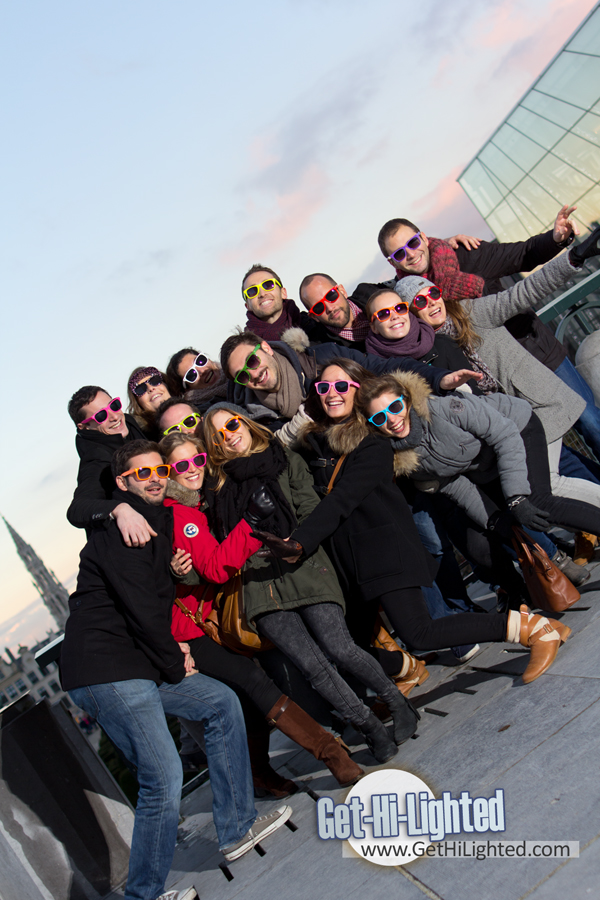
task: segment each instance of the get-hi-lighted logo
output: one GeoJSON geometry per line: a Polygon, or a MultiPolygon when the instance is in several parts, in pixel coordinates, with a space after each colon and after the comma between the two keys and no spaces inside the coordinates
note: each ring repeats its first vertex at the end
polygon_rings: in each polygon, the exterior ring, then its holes
{"type": "Polygon", "coordinates": [[[346,841],[359,856],[377,864],[391,866],[424,856],[424,850],[433,841],[442,841],[447,834],[471,833],[474,838],[484,832],[505,832],[504,792],[499,788],[492,797],[471,797],[468,791],[462,791],[456,799],[446,790],[438,800],[423,780],[408,772],[396,769],[384,769],[367,775],[350,790],[345,803],[335,804],[331,797],[321,797],[317,804],[318,836],[324,840],[336,839],[346,841]]]}

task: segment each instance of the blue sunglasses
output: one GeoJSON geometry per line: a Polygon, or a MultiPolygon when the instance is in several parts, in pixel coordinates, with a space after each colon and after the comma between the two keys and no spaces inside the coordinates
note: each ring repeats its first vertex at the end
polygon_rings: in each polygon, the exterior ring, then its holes
{"type": "Polygon", "coordinates": [[[393,415],[397,415],[403,411],[405,406],[402,394],[399,398],[390,403],[388,407],[376,413],[367,420],[377,427],[381,427],[386,423],[389,413],[393,415]]]}

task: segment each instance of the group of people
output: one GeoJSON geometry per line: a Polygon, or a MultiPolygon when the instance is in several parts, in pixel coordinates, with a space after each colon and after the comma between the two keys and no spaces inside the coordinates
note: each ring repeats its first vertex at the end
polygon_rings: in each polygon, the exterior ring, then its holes
{"type": "Polygon", "coordinates": [[[522,681],[531,683],[548,669],[571,629],[529,609],[527,589],[513,562],[512,525],[520,524],[576,585],[590,576],[545,534],[555,524],[578,533],[580,563],[590,556],[600,531],[600,466],[563,446],[562,435],[575,426],[600,460],[600,408],[552,333],[534,314],[532,306],[568,281],[599,249],[600,228],[576,245],[571,207],[561,208],[552,231],[515,244],[487,243],[461,235],[445,240],[429,238],[407,219],[393,219],[380,229],[379,246],[396,274],[385,284],[359,284],[352,295],[327,273],[308,274],[299,287],[300,310],[273,269],[255,264],[241,279],[247,323],[224,341],[218,361],[189,346],[174,353],[164,371],[153,366],[135,368],[127,382],[128,412],[120,399],[98,385],[84,385],[69,400],[81,468],[67,519],[88,532],[61,657],[61,680],[76,704],[95,719],[136,769],[140,787],[125,897],[140,900],[176,896],[164,890],[175,843],[183,771],[163,713],[179,716],[192,736],[202,722],[219,845],[228,861],[236,859],[287,821],[289,805],[257,818],[253,795],[286,798],[298,788],[269,766],[269,732],[275,726],[323,762],[342,786],[364,775],[345,745],[303,708],[309,685],[328,709],[359,731],[377,763],[387,763],[417,730],[419,716],[407,695],[429,675],[415,651],[451,648],[459,662],[473,658],[482,642],[513,642],[531,650],[522,681]],[[242,593],[245,627],[255,635],[256,651],[240,653],[206,626],[218,594],[209,586],[235,583],[242,593]],[[457,564],[455,547],[498,594],[498,610],[486,613],[469,599],[457,564]],[[536,268],[535,272],[504,290],[498,279],[536,268]],[[274,653],[284,659],[293,681],[265,662],[274,653]]]}

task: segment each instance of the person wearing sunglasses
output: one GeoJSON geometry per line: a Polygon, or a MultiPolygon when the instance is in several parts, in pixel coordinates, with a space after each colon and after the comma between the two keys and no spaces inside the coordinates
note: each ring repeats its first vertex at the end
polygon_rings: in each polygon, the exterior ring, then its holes
{"type": "Polygon", "coordinates": [[[247,310],[247,330],[256,333],[265,341],[276,341],[281,339],[284,332],[291,328],[301,328],[306,331],[311,340],[327,340],[324,328],[317,322],[312,321],[306,313],[300,311],[294,301],[289,298],[280,278],[274,270],[258,264],[253,266],[247,271],[242,280],[242,294],[247,310]]]}
{"type": "Polygon", "coordinates": [[[203,400],[207,408],[213,400],[225,399],[226,393],[226,380],[218,363],[196,349],[188,347],[184,348],[173,355],[169,361],[166,372],[167,385],[172,396],[179,396],[187,392],[193,392],[194,396],[185,398],[194,402],[198,400],[203,400]]]}
{"type": "Polygon", "coordinates": [[[128,390],[129,406],[128,411],[136,420],[146,435],[150,437],[159,437],[156,421],[156,413],[158,408],[165,400],[169,399],[171,395],[166,383],[166,375],[154,367],[138,367],[132,373],[128,381],[128,390]]]}
{"type": "Polygon", "coordinates": [[[264,838],[286,822],[292,810],[284,806],[270,815],[269,821],[258,819],[254,805],[251,776],[243,718],[238,699],[227,686],[204,675],[186,670],[184,654],[171,633],[171,615],[175,592],[169,568],[171,558],[173,518],[171,509],[163,505],[170,466],[165,464],[156,444],[140,439],[120,448],[112,460],[112,471],[121,500],[144,512],[156,530],[156,538],[141,549],[126,548],[117,529],[111,522],[107,528],[95,530],[83,550],[76,591],[72,596],[61,656],[61,681],[75,703],[95,718],[135,769],[140,787],[131,846],[126,897],[160,897],[172,863],[178,826],[182,775],[181,762],[165,719],[165,713],[204,723],[209,771],[214,798],[213,814],[219,845],[226,858],[236,858],[256,845],[258,830],[264,838]]]}
{"type": "Polygon", "coordinates": [[[327,333],[327,339],[344,346],[351,347],[361,352],[365,352],[365,341],[369,331],[369,322],[362,309],[349,299],[344,286],[336,282],[329,276],[323,273],[315,273],[304,277],[300,286],[299,295],[311,318],[325,326],[327,333]]]}
{"type": "MultiPolygon", "coordinates": [[[[298,790],[294,782],[284,779],[270,766],[268,755],[270,723],[274,721],[277,728],[325,763],[340,784],[352,783],[365,773],[349,757],[336,740],[281,691],[253,659],[239,654],[211,640],[189,616],[196,615],[206,582],[224,583],[263,545],[251,536],[252,528],[260,525],[260,520],[272,514],[273,504],[269,497],[265,503],[263,488],[249,498],[247,507],[238,523],[220,544],[211,534],[206,516],[200,509],[207,454],[203,444],[198,438],[180,433],[174,433],[162,439],[160,447],[165,462],[171,465],[165,503],[173,512],[173,550],[183,551],[201,580],[200,586],[177,585],[178,602],[173,606],[172,632],[184,652],[189,653],[196,670],[229,684],[240,694],[245,718],[255,791],[282,798],[298,790]]],[[[211,609],[210,601],[204,604],[202,613],[205,619],[211,609]]]]}
{"type": "MultiPolygon", "coordinates": [[[[364,735],[377,760],[382,763],[396,755],[396,746],[379,721],[332,666],[327,656],[390,703],[394,718],[394,740],[400,744],[416,731],[416,716],[396,688],[373,658],[353,643],[344,622],[344,600],[333,568],[324,550],[316,546],[307,559],[294,565],[281,564],[253,555],[243,567],[244,605],[248,623],[290,658],[319,694],[364,735]]],[[[206,497],[217,536],[221,541],[237,526],[249,497],[259,487],[266,487],[275,504],[274,513],[259,526],[283,539],[319,504],[307,466],[298,455],[283,448],[267,429],[248,418],[244,410],[229,403],[217,404],[207,412],[204,424],[207,451],[213,475],[206,497]]]]}
{"type": "MultiPolygon", "coordinates": [[[[364,641],[370,637],[380,605],[402,641],[416,649],[435,649],[469,643],[511,640],[533,648],[523,680],[534,681],[552,664],[562,640],[569,636],[571,630],[529,612],[525,606],[522,613],[500,614],[464,613],[431,619],[420,586],[432,584],[432,560],[420,542],[408,505],[394,482],[394,448],[387,431],[394,436],[395,446],[409,440],[406,468],[418,468],[422,458],[415,450],[428,445],[430,424],[435,425],[434,412],[420,428],[409,414],[418,384],[424,399],[431,394],[423,379],[409,372],[375,379],[368,373],[341,360],[323,372],[324,380],[337,382],[343,374],[361,386],[351,390],[352,404],[334,407],[323,402],[328,395],[311,394],[308,407],[314,423],[304,433],[305,442],[334,467],[330,479],[326,465],[318,483],[324,497],[317,508],[295,529],[288,541],[280,541],[258,529],[256,533],[273,555],[289,562],[307,557],[319,543],[325,542],[342,580],[348,607],[362,629],[364,641]]],[[[506,430],[488,428],[489,439],[507,453],[506,468],[511,473],[505,483],[512,490],[524,490],[525,480],[517,459],[524,465],[524,450],[518,456],[518,430],[512,426],[512,440],[506,440],[506,430]]],[[[448,467],[460,464],[466,455],[459,440],[448,442],[448,467]],[[456,448],[462,447],[458,462],[456,448]]],[[[457,397],[431,398],[436,410],[447,409],[450,416],[459,414],[457,397]]],[[[432,456],[427,458],[427,477],[435,477],[437,444],[432,438],[432,456]]],[[[529,416],[526,402],[504,397],[510,405],[520,406],[519,414],[529,416]]],[[[465,395],[475,409],[487,402],[465,395]]],[[[489,420],[503,416],[489,409],[489,420]]]]}
{"type": "Polygon", "coordinates": [[[116,485],[109,466],[115,452],[129,442],[142,438],[144,434],[133,417],[123,412],[121,398],[112,398],[102,387],[86,385],[74,393],[68,404],[68,412],[76,427],[76,448],[80,461],[75,492],[67,513],[68,520],[74,527],[85,528],[88,533],[94,525],[105,525],[109,518],[114,519],[127,546],[142,546],[156,534],[144,516],[128,504],[120,502],[112,496],[116,485]]]}
{"type": "Polygon", "coordinates": [[[177,431],[188,434],[194,433],[202,421],[202,417],[195,406],[179,397],[171,397],[160,405],[156,414],[156,422],[161,438],[172,432],[177,431]]]}

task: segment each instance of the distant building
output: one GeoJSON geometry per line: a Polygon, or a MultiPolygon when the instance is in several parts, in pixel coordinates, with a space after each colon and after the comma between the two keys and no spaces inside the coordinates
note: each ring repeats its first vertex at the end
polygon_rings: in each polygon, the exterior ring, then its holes
{"type": "Polygon", "coordinates": [[[72,703],[60,686],[57,663],[53,662],[42,668],[35,660],[35,654],[58,635],[50,634],[48,638],[31,649],[20,647],[16,658],[9,648],[5,649],[6,659],[0,655],[0,711],[14,701],[28,693],[36,702],[47,698],[52,705],[59,702],[64,698],[66,705],[72,708],[72,703]]]}
{"type": "Polygon", "coordinates": [[[55,620],[58,629],[63,630],[69,613],[69,595],[66,589],[58,580],[55,574],[44,565],[31,546],[27,544],[3,517],[4,522],[15,544],[18,553],[32,578],[34,584],[48,610],[55,620]]]}
{"type": "Polygon", "coordinates": [[[560,207],[566,203],[578,206],[575,216],[586,231],[600,218],[600,2],[594,8],[458,178],[458,181],[500,242],[521,241],[550,228],[560,207]]]}

